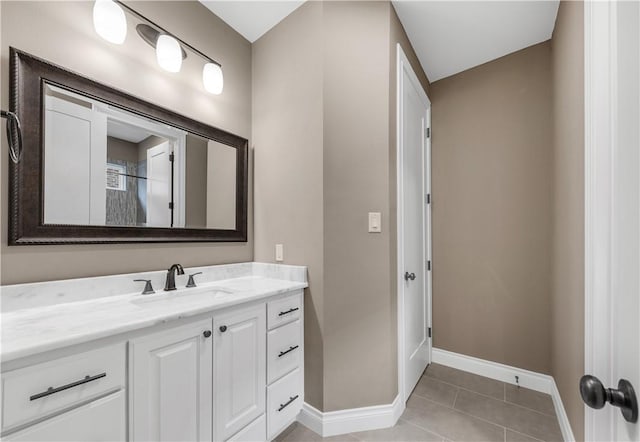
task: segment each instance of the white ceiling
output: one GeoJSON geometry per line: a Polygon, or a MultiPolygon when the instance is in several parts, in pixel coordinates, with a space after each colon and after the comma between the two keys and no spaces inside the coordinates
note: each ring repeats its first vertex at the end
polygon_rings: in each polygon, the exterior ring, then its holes
{"type": "Polygon", "coordinates": [[[433,82],[530,46],[550,39],[555,25],[559,1],[417,1],[395,0],[393,4],[404,27],[429,80],[433,82]]]}
{"type": "MultiPolygon", "coordinates": [[[[478,0],[466,1],[444,0],[394,0],[393,4],[423,67],[431,83],[551,38],[560,0],[512,0],[492,1],[478,0]]],[[[301,5],[305,0],[258,1],[230,0],[199,0],[208,8],[252,43],[301,5]]]]}
{"type": "Polygon", "coordinates": [[[223,20],[239,33],[252,43],[277,24],[284,18],[304,3],[304,0],[300,1],[289,0],[279,1],[272,1],[268,0],[258,1],[234,1],[200,0],[206,7],[223,20]]]}

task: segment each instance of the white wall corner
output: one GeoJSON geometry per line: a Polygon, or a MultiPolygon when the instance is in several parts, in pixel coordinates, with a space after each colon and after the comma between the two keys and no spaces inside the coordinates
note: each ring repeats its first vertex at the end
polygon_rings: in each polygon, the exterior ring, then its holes
{"type": "Polygon", "coordinates": [[[302,409],[297,418],[298,422],[302,424],[322,437],[326,437],[362,431],[366,431],[387,428],[394,426],[406,407],[398,394],[390,405],[389,404],[328,412],[322,412],[305,402],[302,409]]]}
{"type": "Polygon", "coordinates": [[[552,376],[518,368],[499,363],[460,354],[441,349],[434,348],[432,352],[432,362],[507,383],[516,385],[515,377],[518,376],[519,386],[551,395],[563,438],[565,442],[574,442],[575,439],[555,381],[552,376]]]}

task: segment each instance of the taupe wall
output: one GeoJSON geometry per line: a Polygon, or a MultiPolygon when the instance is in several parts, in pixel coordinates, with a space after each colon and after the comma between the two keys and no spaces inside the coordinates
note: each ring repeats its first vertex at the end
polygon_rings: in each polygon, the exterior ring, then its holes
{"type": "Polygon", "coordinates": [[[582,2],[561,1],[552,40],[554,132],[554,151],[553,272],[551,292],[552,330],[551,350],[552,372],[559,390],[576,439],[584,440],[584,407],[577,388],[579,379],[584,373],[584,56],[584,22],[582,2]]]}
{"type": "MultiPolygon", "coordinates": [[[[251,44],[197,2],[149,1],[130,3],[135,9],[221,62],[224,67],[225,89],[221,96],[213,96],[204,92],[198,66],[185,64],[184,72],[175,75],[165,72],[156,65],[154,51],[140,40],[130,27],[126,43],[121,46],[112,45],[96,35],[92,23],[92,2],[19,2],[1,1],[1,25],[0,38],[2,67],[0,80],[1,105],[4,110],[8,105],[8,62],[9,46],[13,46],[92,78],[191,117],[248,138],[251,133],[251,44]]],[[[248,243],[193,244],[42,246],[7,247],[7,143],[3,135],[1,152],[2,180],[1,284],[6,284],[140,271],[165,268],[175,261],[188,266],[253,260],[252,226],[250,222],[248,243]]]]}
{"type": "Polygon", "coordinates": [[[432,160],[433,164],[433,327],[435,347],[544,373],[551,373],[550,343],[551,311],[550,289],[551,225],[553,162],[551,58],[550,43],[545,42],[431,84],[433,140],[432,160]]]}
{"type": "Polygon", "coordinates": [[[305,401],[319,409],[323,408],[323,348],[322,335],[323,297],[323,96],[322,23],[323,3],[313,1],[304,4],[253,44],[253,134],[255,162],[255,260],[273,263],[276,243],[284,244],[285,263],[308,265],[310,286],[305,295],[305,401]]]}
{"type": "Polygon", "coordinates": [[[328,411],[391,403],[397,393],[395,332],[392,328],[391,262],[389,194],[389,74],[390,2],[326,2],[324,8],[324,265],[325,278],[324,303],[324,411],[328,411]],[[369,211],[382,212],[382,234],[372,234],[367,232],[369,211]]]}
{"type": "Polygon", "coordinates": [[[397,394],[397,333],[395,297],[395,134],[395,91],[395,72],[396,42],[402,42],[424,84],[428,83],[389,2],[308,2],[253,44],[254,99],[253,104],[253,134],[256,161],[255,236],[255,258],[261,261],[273,261],[275,243],[284,243],[285,263],[308,264],[311,286],[306,299],[306,401],[324,411],[391,403],[397,394]],[[367,234],[367,215],[368,211],[381,211],[383,221],[383,234],[367,234]]]}

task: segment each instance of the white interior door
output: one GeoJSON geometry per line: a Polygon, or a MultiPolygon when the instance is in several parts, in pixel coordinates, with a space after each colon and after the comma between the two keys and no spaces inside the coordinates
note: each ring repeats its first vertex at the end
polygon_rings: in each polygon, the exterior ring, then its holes
{"type": "MultiPolygon", "coordinates": [[[[585,25],[587,55],[586,76],[586,142],[587,173],[586,186],[586,289],[586,372],[597,377],[606,388],[618,389],[620,379],[630,381],[637,399],[640,386],[640,105],[640,2],[585,2],[585,25]]],[[[598,410],[586,408],[586,440],[629,441],[640,441],[640,425],[624,419],[620,408],[608,405],[598,410]]]]}
{"type": "Polygon", "coordinates": [[[398,278],[399,286],[399,344],[401,364],[399,368],[404,401],[406,401],[430,361],[430,296],[431,284],[428,266],[430,258],[430,206],[427,199],[430,194],[430,138],[427,132],[430,128],[430,102],[404,54],[398,44],[398,142],[398,160],[399,270],[398,278]]]}
{"type": "Polygon", "coordinates": [[[166,141],[147,150],[147,226],[152,227],[171,227],[171,212],[169,204],[171,200],[171,180],[170,143],[166,141]]]}
{"type": "Polygon", "coordinates": [[[96,111],[90,103],[85,106],[45,94],[46,113],[44,163],[44,223],[50,224],[104,225],[106,220],[106,170],[107,122],[105,115],[96,111]]]}

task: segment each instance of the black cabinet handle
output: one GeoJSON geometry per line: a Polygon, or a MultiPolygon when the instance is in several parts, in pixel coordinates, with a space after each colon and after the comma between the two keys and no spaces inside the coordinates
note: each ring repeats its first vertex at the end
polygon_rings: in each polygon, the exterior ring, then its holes
{"type": "Polygon", "coordinates": [[[211,337],[212,333],[211,330],[207,330],[203,332],[203,336],[206,338],[207,338],[211,337]]]}
{"type": "Polygon", "coordinates": [[[276,410],[279,412],[281,411],[293,402],[300,396],[298,395],[296,395],[292,397],[284,404],[280,404],[280,407],[276,410]]]}
{"type": "Polygon", "coordinates": [[[57,393],[78,386],[106,377],[106,373],[107,372],[92,376],[86,376],[84,379],[77,381],[58,387],[49,387],[46,391],[30,396],[30,401],[32,401],[57,393]]]}
{"type": "Polygon", "coordinates": [[[296,307],[297,308],[292,308],[286,311],[281,312],[277,315],[279,316],[283,316],[285,315],[296,311],[300,309],[296,307]]]}
{"type": "Polygon", "coordinates": [[[290,346],[290,348],[289,349],[285,351],[281,351],[278,356],[279,357],[281,357],[285,355],[298,348],[299,346],[300,345],[296,345],[294,346],[290,346]]]}
{"type": "Polygon", "coordinates": [[[227,328],[227,326],[225,325],[219,327],[220,332],[224,332],[222,333],[226,332],[227,328]]]}

